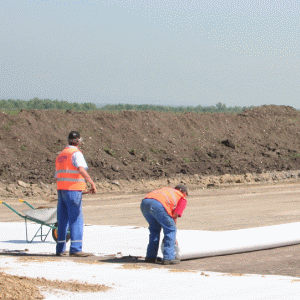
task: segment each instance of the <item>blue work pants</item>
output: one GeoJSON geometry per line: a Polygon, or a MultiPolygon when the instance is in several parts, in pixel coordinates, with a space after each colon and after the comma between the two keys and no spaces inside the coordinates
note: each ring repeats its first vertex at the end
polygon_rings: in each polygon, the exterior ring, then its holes
{"type": "Polygon", "coordinates": [[[83,225],[82,200],[82,191],[58,190],[57,218],[58,224],[58,237],[56,249],[56,254],[62,253],[66,251],[66,238],[68,227],[70,231],[71,244],[70,247],[70,253],[82,252],[83,225]]]}
{"type": "Polygon", "coordinates": [[[163,229],[164,237],[164,243],[163,260],[175,260],[175,252],[176,232],[177,228],[175,223],[173,219],[166,211],[163,205],[158,201],[154,199],[146,199],[148,198],[142,200],[141,205],[141,210],[145,218],[149,224],[149,229],[150,233],[149,238],[149,243],[147,249],[146,257],[151,259],[152,258],[156,258],[157,256],[159,246],[160,236],[161,229],[163,229]]]}

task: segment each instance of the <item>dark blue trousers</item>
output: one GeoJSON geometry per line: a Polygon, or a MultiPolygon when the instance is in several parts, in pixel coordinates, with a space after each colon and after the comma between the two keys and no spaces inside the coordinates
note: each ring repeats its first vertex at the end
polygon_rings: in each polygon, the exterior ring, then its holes
{"type": "Polygon", "coordinates": [[[163,229],[164,235],[164,243],[163,260],[175,260],[175,252],[176,232],[177,230],[176,225],[173,219],[166,211],[163,205],[159,201],[152,199],[143,199],[141,205],[141,210],[145,218],[149,224],[149,229],[150,233],[149,238],[149,243],[147,249],[146,258],[156,258],[157,256],[159,246],[160,236],[161,229],[163,229]]]}
{"type": "Polygon", "coordinates": [[[70,232],[71,242],[70,249],[70,253],[81,252],[82,250],[83,226],[82,200],[82,191],[78,191],[58,190],[57,218],[58,224],[58,239],[56,249],[56,254],[62,253],[66,251],[66,241],[67,229],[69,228],[70,232]]]}

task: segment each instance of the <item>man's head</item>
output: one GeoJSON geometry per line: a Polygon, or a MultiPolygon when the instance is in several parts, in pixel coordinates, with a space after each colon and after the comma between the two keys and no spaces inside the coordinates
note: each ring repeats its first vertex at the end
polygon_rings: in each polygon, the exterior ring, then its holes
{"type": "Polygon", "coordinates": [[[69,134],[68,139],[69,145],[73,145],[77,146],[78,145],[82,142],[82,138],[80,137],[80,133],[77,131],[71,131],[69,134]]]}
{"type": "Polygon", "coordinates": [[[175,189],[180,191],[186,195],[187,197],[188,195],[188,191],[186,187],[182,184],[179,184],[175,186],[175,189]]]}

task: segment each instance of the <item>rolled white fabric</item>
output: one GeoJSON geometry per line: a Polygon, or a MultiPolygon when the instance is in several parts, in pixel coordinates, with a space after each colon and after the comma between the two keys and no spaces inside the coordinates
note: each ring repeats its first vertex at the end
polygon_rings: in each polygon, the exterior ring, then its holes
{"type": "Polygon", "coordinates": [[[294,223],[253,228],[227,231],[205,231],[183,230],[177,232],[177,239],[178,243],[176,256],[182,260],[197,258],[220,255],[229,254],[266,249],[296,244],[300,244],[300,222],[294,223]]]}

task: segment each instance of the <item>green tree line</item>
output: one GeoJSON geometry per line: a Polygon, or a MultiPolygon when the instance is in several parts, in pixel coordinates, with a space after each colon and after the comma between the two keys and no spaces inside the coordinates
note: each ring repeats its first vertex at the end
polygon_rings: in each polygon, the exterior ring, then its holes
{"type": "Polygon", "coordinates": [[[35,98],[28,100],[15,100],[11,99],[5,100],[0,100],[0,110],[7,112],[17,112],[23,109],[38,109],[40,110],[45,109],[49,110],[53,109],[58,110],[89,111],[94,111],[98,110],[110,112],[119,112],[128,110],[139,111],[154,111],[178,113],[194,112],[197,113],[216,113],[220,112],[225,113],[239,113],[246,109],[252,108],[255,106],[245,107],[236,106],[234,107],[228,107],[224,104],[220,102],[215,105],[209,106],[203,106],[199,105],[195,107],[196,106],[168,106],[144,104],[136,105],[138,104],[123,104],[107,105],[100,107],[93,103],[76,103],[59,100],[42,99],[35,98]]]}
{"type": "Polygon", "coordinates": [[[180,106],[178,107],[172,106],[150,105],[146,104],[136,105],[130,104],[126,104],[106,105],[98,109],[111,112],[120,111],[130,110],[139,111],[157,111],[164,112],[183,113],[189,112],[202,113],[216,113],[220,112],[225,113],[239,113],[246,109],[252,108],[255,106],[245,107],[236,106],[234,107],[228,107],[222,103],[218,103],[214,106],[203,106],[199,105],[195,107],[193,106],[180,106]]]}
{"type": "Polygon", "coordinates": [[[66,101],[45,99],[34,98],[27,101],[25,100],[18,100],[20,99],[14,100],[10,99],[6,100],[0,100],[0,109],[8,111],[12,110],[16,110],[18,111],[22,109],[40,109],[38,110],[47,109],[52,109],[82,111],[89,111],[98,110],[97,106],[93,103],[70,103],[66,101]]]}

